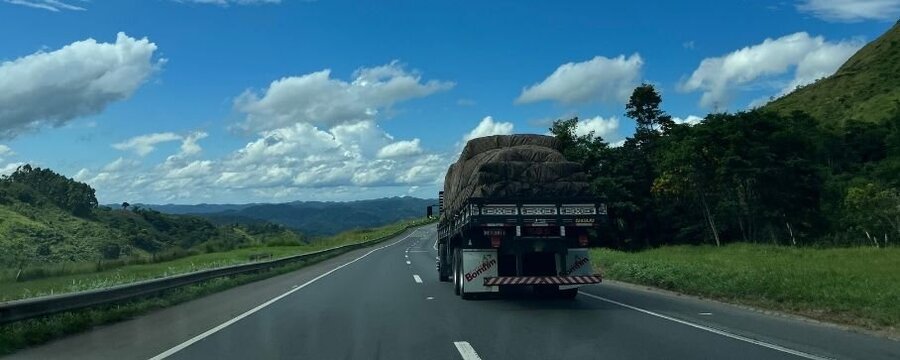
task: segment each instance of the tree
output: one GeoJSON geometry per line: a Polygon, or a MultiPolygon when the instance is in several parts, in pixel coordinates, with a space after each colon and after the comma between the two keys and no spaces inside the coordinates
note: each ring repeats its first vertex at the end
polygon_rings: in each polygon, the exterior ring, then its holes
{"type": "Polygon", "coordinates": [[[127,202],[123,202],[121,206],[123,210],[123,211],[127,210],[127,208],[131,205],[127,202]]]}
{"type": "Polygon", "coordinates": [[[640,138],[645,137],[650,134],[654,134],[658,131],[665,132],[669,131],[675,124],[671,117],[659,108],[663,99],[656,90],[653,85],[645,83],[635,88],[626,105],[626,116],[635,120],[637,124],[636,137],[640,138]]]}
{"type": "MultiPolygon", "coordinates": [[[[894,239],[900,239],[900,193],[897,189],[889,188],[883,188],[871,182],[862,186],[849,188],[845,200],[845,204],[850,212],[849,217],[853,223],[856,230],[865,234],[868,240],[873,242],[875,246],[879,246],[878,235],[883,235],[883,242],[888,242],[889,236],[898,236],[894,239]]],[[[883,246],[888,244],[879,244],[883,246]]]]}

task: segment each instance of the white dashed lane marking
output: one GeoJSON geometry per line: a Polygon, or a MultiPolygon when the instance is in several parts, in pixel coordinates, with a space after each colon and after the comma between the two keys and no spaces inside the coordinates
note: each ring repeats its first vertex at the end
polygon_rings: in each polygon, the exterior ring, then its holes
{"type": "Polygon", "coordinates": [[[472,346],[468,342],[462,341],[458,341],[453,343],[454,344],[462,357],[462,359],[467,360],[481,360],[481,359],[472,346]]]}

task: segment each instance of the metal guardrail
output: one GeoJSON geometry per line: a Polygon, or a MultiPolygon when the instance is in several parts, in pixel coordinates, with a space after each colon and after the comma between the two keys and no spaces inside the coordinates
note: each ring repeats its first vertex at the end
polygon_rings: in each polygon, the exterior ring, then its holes
{"type": "Polygon", "coordinates": [[[276,259],[204,270],[160,278],[119,285],[107,288],[4,302],[0,304],[0,324],[4,324],[27,319],[61,312],[126,301],[155,295],[164,291],[221,277],[262,271],[296,262],[366,247],[400,235],[406,231],[424,225],[412,225],[389,235],[359,243],[344,245],[319,251],[276,259]]]}

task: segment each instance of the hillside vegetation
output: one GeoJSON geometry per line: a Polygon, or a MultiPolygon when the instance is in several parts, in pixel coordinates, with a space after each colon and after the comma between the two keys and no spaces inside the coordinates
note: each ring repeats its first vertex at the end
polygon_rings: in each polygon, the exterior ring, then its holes
{"type": "Polygon", "coordinates": [[[111,262],[154,262],[202,252],[212,252],[268,243],[299,244],[304,239],[298,234],[277,225],[263,222],[251,225],[229,226],[218,226],[201,217],[164,214],[153,210],[136,207],[120,208],[98,207],[93,188],[48,170],[25,165],[10,175],[0,178],[0,271],[0,277],[50,276],[27,271],[36,267],[46,272],[47,266],[74,269],[76,264],[97,263],[102,266],[111,262]]]}
{"type": "Polygon", "coordinates": [[[578,118],[556,121],[550,131],[561,141],[566,158],[583,163],[598,197],[607,202],[612,226],[603,240],[607,246],[623,249],[640,249],[677,244],[726,244],[734,241],[799,246],[862,246],[883,247],[900,244],[900,104],[894,98],[900,89],[898,26],[894,28],[852,57],[834,76],[779,99],[773,106],[747,112],[711,114],[697,125],[678,124],[661,108],[662,98],[652,85],[644,84],[635,89],[626,106],[626,115],[637,122],[636,134],[619,147],[611,147],[599,137],[577,134],[578,118]],[[799,111],[787,111],[778,104],[797,104],[799,111]]]}
{"type": "Polygon", "coordinates": [[[895,108],[900,104],[900,86],[897,86],[900,75],[900,21],[887,32],[861,49],[844,64],[833,75],[801,88],[768,104],[764,108],[787,116],[794,111],[802,111],[821,121],[825,124],[842,125],[849,120],[855,120],[880,123],[894,115],[895,108]]]}

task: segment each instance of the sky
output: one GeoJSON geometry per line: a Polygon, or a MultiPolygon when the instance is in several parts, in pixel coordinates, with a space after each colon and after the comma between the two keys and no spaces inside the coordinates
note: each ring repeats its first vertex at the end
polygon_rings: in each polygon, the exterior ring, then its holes
{"type": "Polygon", "coordinates": [[[0,0],[0,175],[26,163],[50,169],[93,186],[101,203],[236,203],[317,200],[339,201],[396,196],[436,197],[446,171],[468,139],[494,134],[545,133],[554,119],[580,117],[579,132],[597,135],[615,146],[634,133],[634,122],[623,115],[629,93],[640,83],[652,83],[663,96],[662,108],[681,122],[696,123],[708,113],[750,109],[833,72],[858,49],[890,28],[900,17],[900,0],[694,1],[531,1],[155,0],[0,0]]]}

